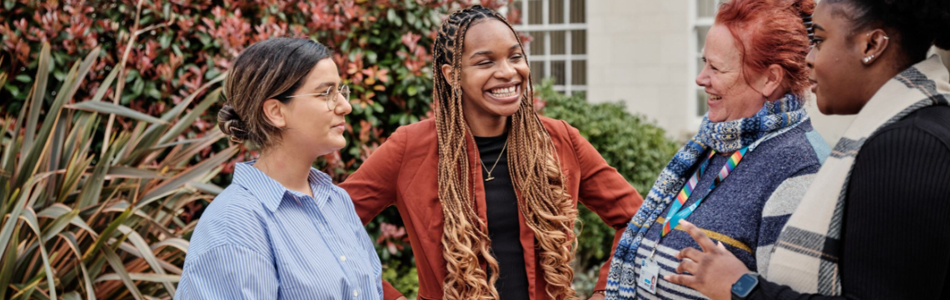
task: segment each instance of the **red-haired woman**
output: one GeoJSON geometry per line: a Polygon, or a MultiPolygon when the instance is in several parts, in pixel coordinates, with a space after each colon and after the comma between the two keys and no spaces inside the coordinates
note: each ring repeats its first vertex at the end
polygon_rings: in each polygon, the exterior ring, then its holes
{"type": "Polygon", "coordinates": [[[772,0],[735,0],[722,4],[714,25],[708,33],[703,54],[705,65],[696,79],[698,85],[705,87],[710,109],[696,135],[676,155],[660,175],[644,203],[631,222],[617,247],[611,266],[606,293],[607,299],[705,299],[700,292],[663,280],[663,276],[674,274],[681,262],[675,257],[682,249],[694,246],[694,240],[677,225],[693,223],[718,242],[718,246],[734,255],[750,270],[765,271],[775,240],[829,151],[823,140],[813,129],[803,106],[803,97],[808,86],[806,58],[809,48],[808,32],[802,16],[809,16],[815,5],[813,0],[782,1],[772,0]]]}

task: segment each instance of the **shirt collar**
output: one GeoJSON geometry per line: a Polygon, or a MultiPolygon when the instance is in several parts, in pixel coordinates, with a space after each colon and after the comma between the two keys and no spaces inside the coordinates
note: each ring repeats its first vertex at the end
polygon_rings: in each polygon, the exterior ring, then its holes
{"type": "MultiPolygon", "coordinates": [[[[272,212],[276,211],[285,195],[289,193],[294,195],[303,196],[298,192],[289,190],[281,184],[253,166],[256,161],[237,163],[235,166],[234,176],[232,182],[244,188],[262,202],[265,207],[272,212]]],[[[308,176],[308,180],[316,202],[320,206],[327,202],[329,187],[332,183],[331,178],[326,174],[316,169],[311,167],[308,176]]]]}

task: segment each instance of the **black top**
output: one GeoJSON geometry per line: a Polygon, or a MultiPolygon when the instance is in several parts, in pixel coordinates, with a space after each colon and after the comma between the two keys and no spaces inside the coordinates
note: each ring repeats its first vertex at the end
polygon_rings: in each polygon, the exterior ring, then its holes
{"type": "MultiPolygon", "coordinates": [[[[529,299],[528,284],[523,251],[520,238],[520,227],[518,202],[507,164],[508,148],[490,174],[494,179],[484,182],[488,228],[491,241],[491,250],[499,265],[499,276],[496,286],[501,300],[512,299],[529,299]]],[[[484,179],[490,178],[485,166],[491,170],[505,145],[507,134],[496,137],[474,137],[484,166],[480,165],[484,179]]]]}
{"type": "Polygon", "coordinates": [[[840,262],[842,286],[842,297],[799,294],[787,287],[760,280],[759,287],[748,299],[950,299],[950,107],[940,106],[920,109],[901,120],[885,127],[870,137],[857,156],[846,195],[842,237],[842,252],[840,262]]]}

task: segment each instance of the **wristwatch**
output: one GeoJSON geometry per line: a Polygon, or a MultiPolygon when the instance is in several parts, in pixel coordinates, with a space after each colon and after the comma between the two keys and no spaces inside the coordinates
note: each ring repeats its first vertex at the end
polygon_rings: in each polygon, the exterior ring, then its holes
{"type": "Polygon", "coordinates": [[[758,287],[759,282],[758,275],[751,273],[747,273],[738,279],[732,286],[731,291],[733,300],[744,300],[748,299],[749,295],[758,287]]]}

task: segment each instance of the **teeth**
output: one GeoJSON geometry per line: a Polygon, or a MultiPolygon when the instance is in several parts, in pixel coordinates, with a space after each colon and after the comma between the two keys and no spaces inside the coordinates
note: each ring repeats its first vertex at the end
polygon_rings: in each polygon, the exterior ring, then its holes
{"type": "Polygon", "coordinates": [[[709,99],[714,100],[721,100],[722,98],[721,96],[717,96],[709,94],[707,94],[709,99]]]}
{"type": "Polygon", "coordinates": [[[503,88],[492,89],[491,92],[493,96],[501,98],[511,97],[516,95],[517,86],[511,86],[511,87],[503,88]]]}

